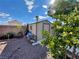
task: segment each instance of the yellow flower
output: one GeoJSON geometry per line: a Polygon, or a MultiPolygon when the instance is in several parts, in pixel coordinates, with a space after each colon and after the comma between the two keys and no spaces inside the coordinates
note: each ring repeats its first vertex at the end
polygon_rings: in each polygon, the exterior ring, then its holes
{"type": "Polygon", "coordinates": [[[62,27],[61,26],[57,26],[57,28],[61,29],[62,27]]]}
{"type": "Polygon", "coordinates": [[[68,40],[66,40],[66,43],[70,43],[70,41],[68,40]]]}
{"type": "Polygon", "coordinates": [[[79,39],[77,43],[79,44],[79,39]]]}
{"type": "Polygon", "coordinates": [[[63,32],[62,35],[63,37],[67,36],[67,32],[63,32]]]}
{"type": "Polygon", "coordinates": [[[69,34],[73,34],[71,31],[69,34]]]}
{"type": "Polygon", "coordinates": [[[67,32],[62,32],[65,34],[67,32]]]}

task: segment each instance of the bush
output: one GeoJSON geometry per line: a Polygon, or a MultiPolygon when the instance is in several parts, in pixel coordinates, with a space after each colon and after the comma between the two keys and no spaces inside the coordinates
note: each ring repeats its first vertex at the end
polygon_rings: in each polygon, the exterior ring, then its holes
{"type": "Polygon", "coordinates": [[[12,32],[10,32],[5,34],[1,36],[0,35],[0,40],[10,39],[15,38],[19,38],[23,37],[23,33],[21,32],[19,32],[16,34],[12,32]]]}
{"type": "Polygon", "coordinates": [[[18,32],[15,36],[15,38],[19,38],[23,37],[23,33],[22,32],[18,32]]]}
{"type": "Polygon", "coordinates": [[[0,39],[4,40],[5,39],[9,39],[7,38],[11,39],[15,36],[14,35],[13,33],[7,33],[3,35],[0,37],[0,39]]]}
{"type": "Polygon", "coordinates": [[[14,34],[12,33],[7,33],[6,35],[6,39],[10,38],[10,39],[14,37],[14,34]]]}

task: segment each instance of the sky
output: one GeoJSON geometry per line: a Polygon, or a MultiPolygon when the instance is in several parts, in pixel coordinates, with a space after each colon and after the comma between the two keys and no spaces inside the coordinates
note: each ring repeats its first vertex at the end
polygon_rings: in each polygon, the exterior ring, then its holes
{"type": "Polygon", "coordinates": [[[39,16],[39,19],[42,20],[48,19],[49,21],[53,21],[53,19],[47,15],[48,8],[47,10],[49,2],[50,4],[54,2],[54,0],[0,0],[0,24],[4,24],[8,21],[15,20],[22,22],[24,24],[31,23],[36,21],[35,18],[35,16],[39,16]]]}

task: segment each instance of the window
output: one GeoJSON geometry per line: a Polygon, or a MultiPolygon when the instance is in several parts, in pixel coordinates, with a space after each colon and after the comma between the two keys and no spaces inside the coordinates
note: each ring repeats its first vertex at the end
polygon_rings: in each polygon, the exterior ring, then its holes
{"type": "Polygon", "coordinates": [[[30,26],[30,30],[32,30],[32,26],[30,26]]]}
{"type": "Polygon", "coordinates": [[[55,28],[53,27],[52,25],[51,29],[55,28]]]}

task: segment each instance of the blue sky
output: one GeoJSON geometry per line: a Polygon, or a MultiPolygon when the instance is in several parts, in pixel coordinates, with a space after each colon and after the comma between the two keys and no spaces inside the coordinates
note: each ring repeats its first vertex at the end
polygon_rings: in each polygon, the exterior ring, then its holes
{"type": "Polygon", "coordinates": [[[28,23],[35,22],[35,16],[37,16],[38,15],[40,19],[47,19],[51,21],[53,20],[51,18],[47,16],[47,6],[49,2],[49,0],[0,0],[0,24],[2,24],[6,22],[7,21],[14,20],[18,20],[23,23],[28,23]]]}

